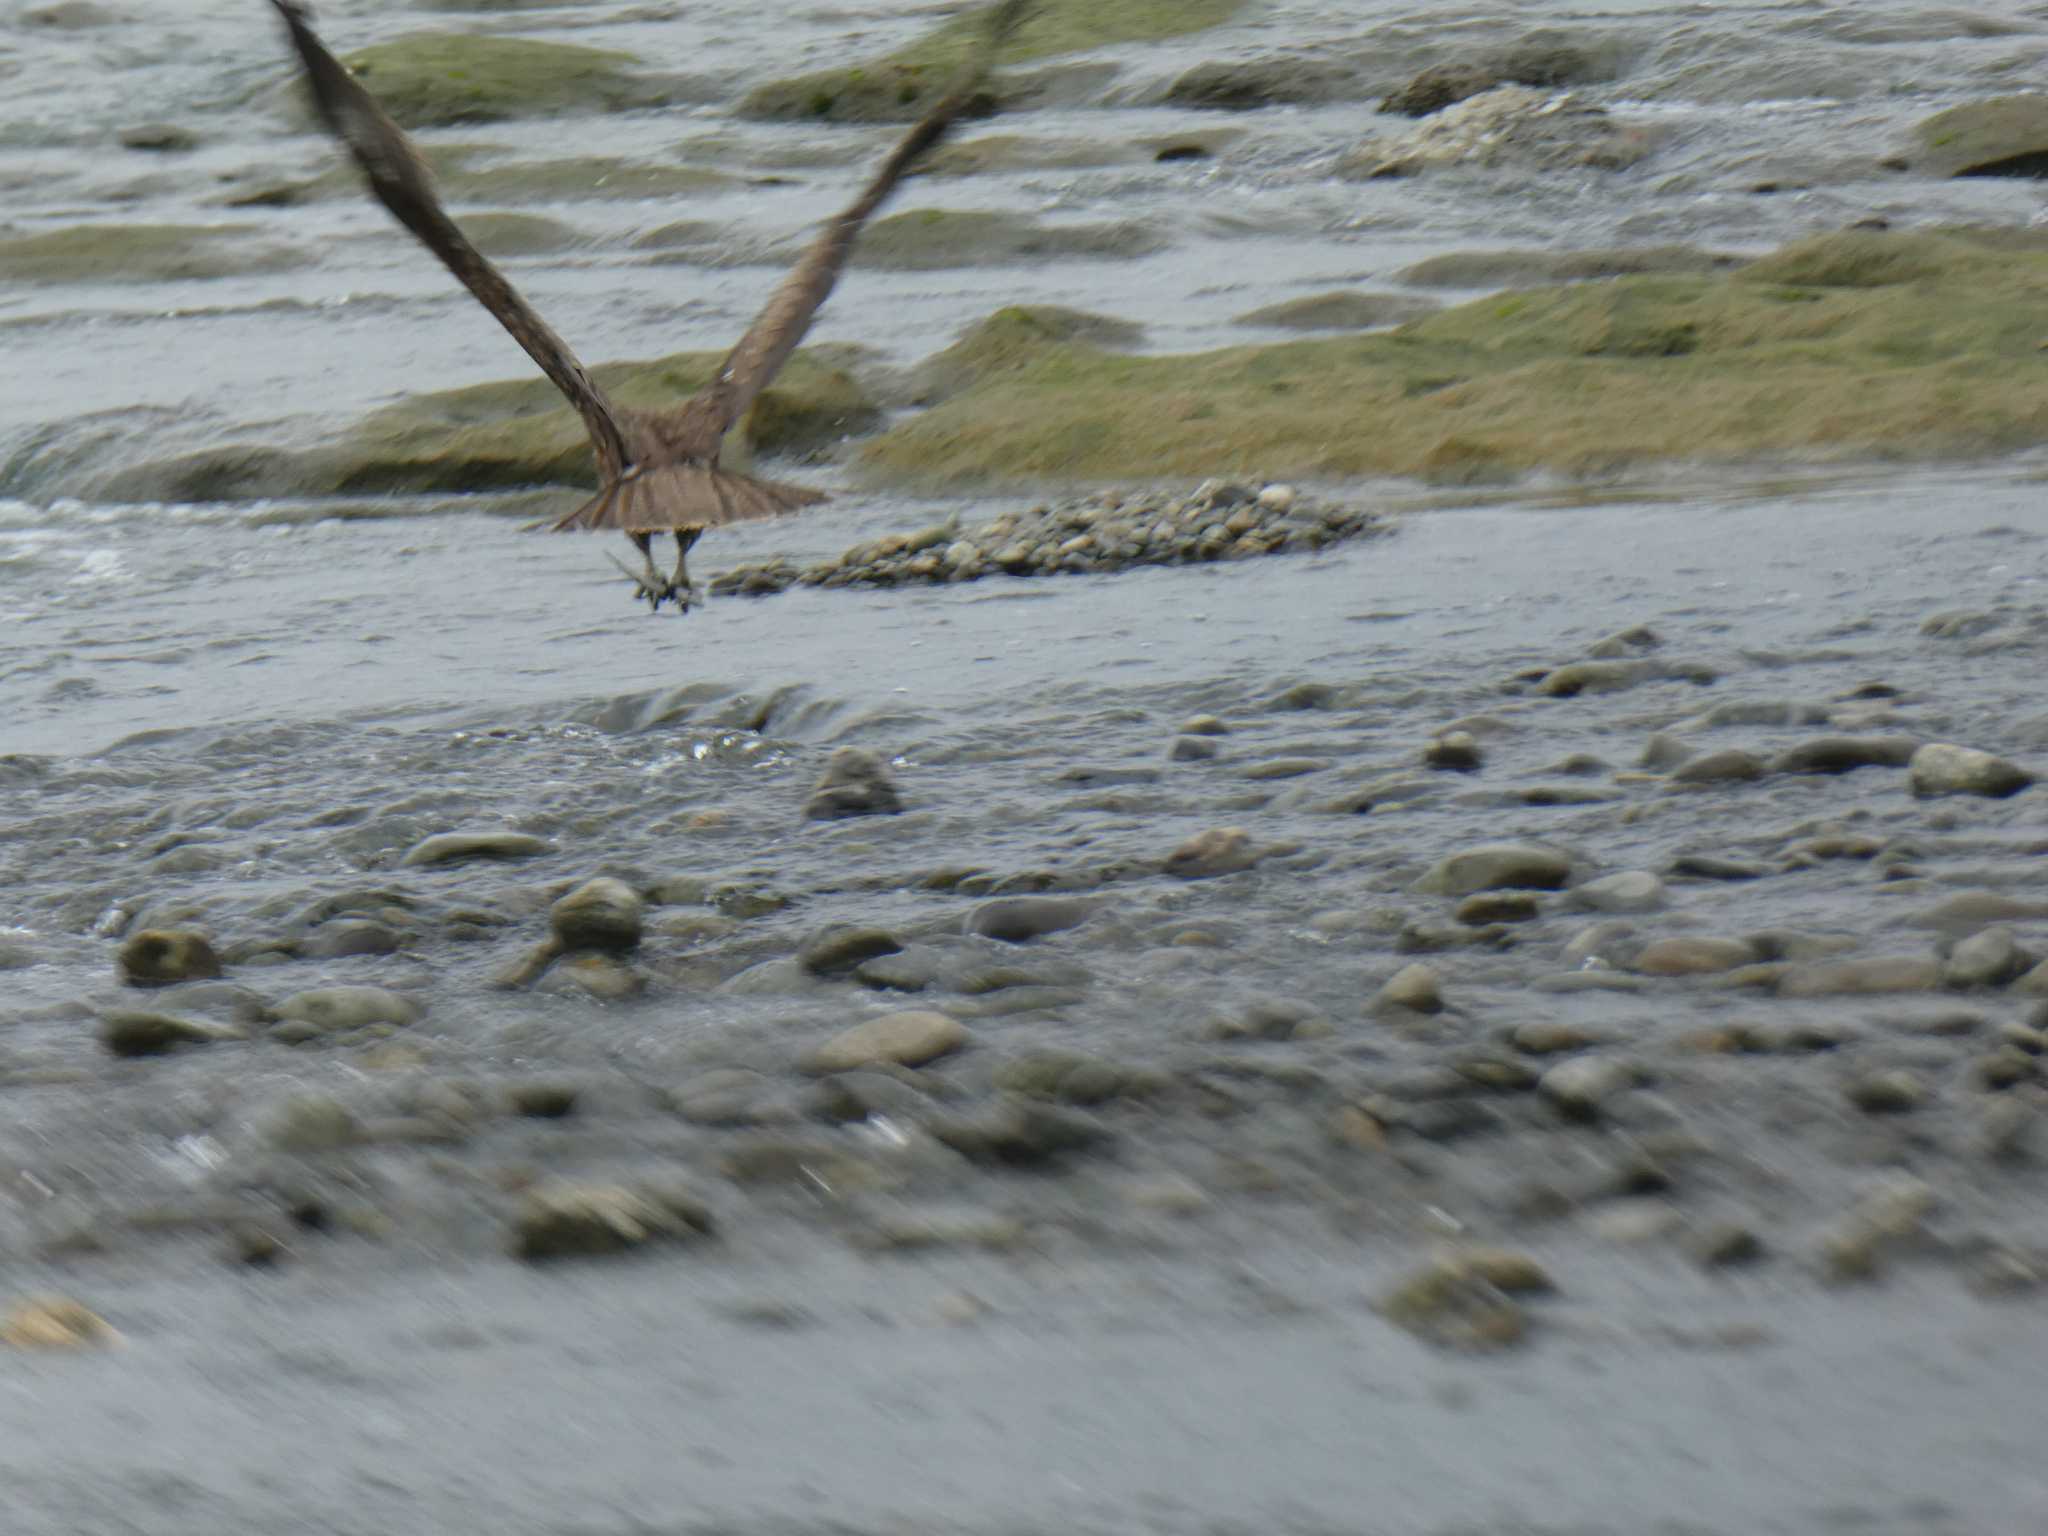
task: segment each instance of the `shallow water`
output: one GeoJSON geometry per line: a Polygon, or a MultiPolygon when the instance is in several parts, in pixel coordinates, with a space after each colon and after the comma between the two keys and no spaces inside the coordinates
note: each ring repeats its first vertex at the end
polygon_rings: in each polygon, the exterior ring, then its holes
{"type": "MultiPolygon", "coordinates": [[[[1933,952],[1915,917],[1956,891],[2032,895],[2044,832],[2040,798],[1916,802],[1889,769],[1675,792],[1635,768],[1652,732],[1764,754],[1829,730],[1963,742],[2041,767],[2048,729],[2038,678],[2048,561],[2039,465],[1697,476],[1632,487],[1441,496],[1380,484],[1319,489],[1402,514],[1390,537],[1249,563],[882,592],[800,590],[649,619],[591,542],[527,536],[511,518],[443,504],[114,508],[53,497],[68,452],[111,432],[116,458],[229,437],[290,441],[399,392],[517,374],[517,350],[367,205],[222,211],[223,174],[311,175],[332,155],[254,106],[286,72],[261,6],[204,2],[107,30],[1,32],[0,164],[14,230],[83,220],[236,220],[309,254],[304,267],[211,283],[17,287],[0,296],[0,536],[1,1256],[8,1291],[61,1288],[106,1312],[130,1347],[0,1372],[0,1439],[26,1531],[439,1530],[482,1509],[496,1528],[584,1536],[721,1526],[1199,1531],[1222,1519],[1297,1529],[1995,1532],[2032,1528],[2044,1493],[2011,1435],[2031,1410],[2040,1293],[1983,1302],[1960,1281],[1983,1251],[2048,1254],[2038,1172],[1980,1158],[1975,1063],[2031,1005],[2001,992],[1780,1000],[1683,980],[1561,991],[1562,945],[1596,919],[1557,897],[1510,943],[1415,951],[1451,904],[1413,889],[1439,855],[1506,837],[1564,846],[1581,877],[1709,853],[1768,866],[1749,883],[1673,880],[1645,935],[1805,934],[1880,955],[1933,952]],[[943,1103],[982,1104],[995,1065],[1051,1047],[1097,1052],[1171,1087],[1098,1109],[1115,1143],[1046,1177],[891,1151],[815,1120],[797,1056],[854,1018],[927,1004],[967,1020],[973,1048],[923,1075],[943,1103]],[[228,980],[267,1001],[327,981],[395,987],[427,1011],[396,1043],[247,1040],[131,1063],[97,1045],[120,930],[196,920],[233,951],[228,980]],[[1652,1074],[1598,1125],[1565,1124],[1526,1094],[1489,1102],[1468,1135],[1399,1135],[1384,1159],[1337,1143],[1331,1114],[1417,1083],[1524,1022],[1577,1023],[1652,1074]],[[508,1194],[527,1170],[599,1178],[679,1168],[710,1191],[725,1234],[704,1250],[536,1277],[501,1258],[508,1194]],[[1522,1355],[1478,1363],[1429,1353],[1363,1304],[1432,1241],[1459,1234],[1532,1246],[1564,1289],[1522,1355]],[[492,989],[566,884],[603,870],[686,891],[652,910],[639,1001],[492,989]],[[838,982],[732,987],[833,921],[879,924],[952,965],[1020,973],[896,995],[838,982]],[[1939,1189],[1938,1230],[1871,1289],[1828,1289],[1811,1272],[1816,1235],[1873,1184],[1908,1173],[1939,1189]],[[1530,679],[1637,625],[1715,678],[1552,700],[1530,679]],[[576,1085],[579,1113],[408,1140],[431,1096],[542,1079],[576,1085]],[[1046,886],[1101,903],[1087,924],[998,956],[959,935],[983,895],[1046,886]],[[1739,1216],[1782,1258],[1728,1277],[1615,1230],[1660,1200],[1691,1227],[1739,1216]],[[366,1226],[294,1237],[278,1274],[224,1265],[221,1230],[304,1187],[366,1226]],[[781,1136],[874,1160],[880,1192],[728,1179],[734,1149],[781,1136]],[[798,807],[840,745],[887,759],[906,814],[819,825],[798,807]],[[286,959],[319,903],[369,894],[403,931],[393,954],[286,959]],[[305,1093],[394,1131],[328,1157],[280,1153],[269,1126],[305,1093]],[[996,1254],[969,1240],[876,1258],[859,1243],[897,1207],[1026,1232],[996,1254]],[[481,827],[534,831],[555,850],[527,864],[402,867],[419,838],[481,827]],[[1756,1018],[1849,1030],[1841,1050],[1804,1056],[1702,1054],[1691,1036],[1756,1018]],[[1156,866],[1184,837],[1232,824],[1271,854],[1250,872],[1180,883],[1156,866]],[[1389,1027],[1366,1005],[1414,958],[1441,969],[1450,1013],[1434,1031],[1389,1027]],[[759,1112],[739,1127],[684,1121],[667,1098],[713,1070],[759,1073],[759,1112]],[[1847,1076],[1902,1065],[1932,1085],[1926,1109],[1889,1120],[1844,1110],[1847,1076]],[[1332,1026],[1295,1040],[1215,1040],[1212,1020],[1281,1002],[1332,1026]],[[176,160],[119,152],[112,133],[151,117],[189,123],[203,148],[176,160]],[[1422,771],[1423,743],[1462,718],[1487,752],[1474,778],[1422,771]],[[1207,712],[1231,726],[1214,761],[1168,761],[1178,725],[1207,712]],[[1614,1182],[1648,1144],[1667,1146],[1668,1189],[1614,1182]],[[765,1299],[811,1320],[787,1335],[729,1320],[765,1299]],[[1525,1211],[1523,1178],[1567,1190],[1564,1214],[1525,1211]],[[1837,832],[1870,834],[1877,857],[1803,851],[1837,832]],[[720,890],[790,903],[727,923],[720,890]]],[[[1832,180],[1817,192],[1751,196],[1757,160],[1871,154],[1947,102],[2029,75],[2048,34],[2035,7],[1527,5],[1468,11],[1301,3],[1258,6],[1231,29],[1116,54],[1124,72],[1088,102],[993,126],[1050,137],[1154,135],[1216,120],[1144,105],[1185,66],[1290,47],[1373,51],[1394,84],[1442,31],[1592,26],[1638,50],[1618,99],[1669,117],[1677,139],[1643,174],[1532,186],[1479,177],[1341,184],[1327,168],[1373,122],[1370,104],[1248,114],[1244,141],[1210,163],[917,182],[904,204],[1028,205],[1062,218],[1144,217],[1174,237],[1146,260],[849,276],[816,334],[913,361],[1000,303],[1054,300],[1140,320],[1162,350],[1245,338],[1231,315],[1464,246],[1681,240],[1748,250],[1856,218],[2029,220],[2032,184],[1832,180]]],[[[841,169],[676,205],[594,200],[548,209],[591,237],[570,254],[509,265],[589,358],[728,343],[773,278],[756,259],[844,196],[841,169]],[[682,215],[734,221],[725,266],[650,267],[630,239],[682,215]]],[[[609,149],[654,160],[713,130],[764,166],[885,136],[734,124],[723,103],[752,79],[913,36],[928,5],[794,8],[763,38],[753,5],[565,6],[500,19],[718,83],[701,109],[606,120],[609,149]]],[[[722,531],[697,554],[701,574],[1010,506],[852,493],[803,519],[722,531]]],[[[444,18],[388,4],[325,5],[321,25],[344,48],[444,18]]],[[[578,124],[444,133],[538,157],[588,147],[578,124]]],[[[232,994],[172,1004],[226,1022],[232,994]]]]}

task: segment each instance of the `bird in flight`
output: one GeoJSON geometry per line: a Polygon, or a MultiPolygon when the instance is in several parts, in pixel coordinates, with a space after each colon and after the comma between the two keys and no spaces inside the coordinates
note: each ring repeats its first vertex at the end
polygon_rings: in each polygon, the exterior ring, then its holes
{"type": "Polygon", "coordinates": [[[566,344],[464,234],[443,208],[424,164],[406,135],[316,36],[305,0],[271,0],[289,30],[319,117],[356,160],[374,196],[492,313],[578,411],[591,438],[601,484],[596,496],[550,525],[556,531],[607,529],[622,531],[639,551],[645,569],[625,571],[655,613],[667,600],[686,612],[694,597],[686,563],[689,550],[706,529],[733,521],[770,516],[824,500],[824,493],[720,468],[719,446],[795,350],[843,270],[862,225],[887,200],[916,160],[940,141],[977,95],[998,46],[1012,34],[1036,0],[997,0],[956,80],[899,142],[856,199],[824,226],[705,387],[681,405],[662,411],[632,410],[613,403],[566,344]],[[678,543],[674,572],[666,576],[655,567],[651,544],[663,532],[678,543]]]}

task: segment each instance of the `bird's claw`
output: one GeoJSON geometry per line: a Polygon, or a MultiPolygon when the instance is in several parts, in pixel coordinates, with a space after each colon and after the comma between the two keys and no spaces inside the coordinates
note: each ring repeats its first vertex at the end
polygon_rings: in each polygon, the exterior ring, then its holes
{"type": "Polygon", "coordinates": [[[648,600],[651,613],[658,613],[663,603],[673,601],[679,614],[688,612],[698,597],[693,587],[680,586],[672,579],[649,570],[636,571],[613,555],[612,561],[634,586],[634,597],[648,600]]]}

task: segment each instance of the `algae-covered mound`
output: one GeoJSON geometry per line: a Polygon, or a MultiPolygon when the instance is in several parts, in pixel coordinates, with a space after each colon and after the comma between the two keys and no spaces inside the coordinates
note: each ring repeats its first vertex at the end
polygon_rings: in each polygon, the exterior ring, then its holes
{"type": "Polygon", "coordinates": [[[2048,173],[2048,98],[2023,93],[1967,103],[1932,116],[1915,127],[1914,170],[1937,176],[1998,176],[2039,177],[2048,173]]]}
{"type": "Polygon", "coordinates": [[[981,327],[1005,344],[985,347],[972,335],[954,353],[959,386],[944,402],[866,445],[863,466],[878,481],[935,487],[1114,477],[1250,473],[1335,476],[1395,474],[1461,481],[1505,478],[1536,469],[1599,474],[1645,461],[1867,456],[1939,457],[2014,450],[2048,440],[2048,238],[1966,231],[1904,235],[1855,231],[1814,238],[1727,274],[1654,275],[1498,294],[1380,333],[1168,357],[1120,355],[1082,338],[1034,337],[1005,311],[981,327]]]}
{"type": "Polygon", "coordinates": [[[298,263],[303,258],[288,249],[257,242],[248,226],[210,226],[89,224],[0,239],[0,278],[16,282],[161,281],[211,278],[274,270],[298,263]]]}
{"type": "Polygon", "coordinates": [[[621,52],[518,38],[429,31],[410,35],[351,53],[345,62],[399,124],[412,128],[492,121],[584,111],[610,111],[663,104],[668,95],[660,83],[631,73],[634,58],[621,52]]]}
{"type": "MultiPolygon", "coordinates": [[[[909,120],[921,114],[963,61],[984,19],[979,6],[951,20],[906,47],[876,59],[766,83],[753,89],[742,102],[742,112],[758,118],[863,122],[909,120]]],[[[1016,64],[1057,55],[1184,34],[1219,25],[1243,7],[1244,0],[1043,0],[998,54],[998,64],[1016,64]]]]}
{"type": "MultiPolygon", "coordinates": [[[[198,501],[361,494],[486,492],[537,486],[594,487],[595,467],[583,424],[546,379],[535,376],[410,397],[364,418],[338,442],[303,450],[233,443],[81,477],[55,465],[68,484],[108,500],[198,501]]],[[[880,409],[825,348],[798,353],[752,408],[743,426],[745,442],[764,452],[796,455],[851,434],[872,431],[881,421],[880,409]]],[[[630,407],[657,408],[678,404],[707,382],[724,354],[685,353],[650,362],[610,364],[594,371],[613,400],[630,407]]]]}
{"type": "Polygon", "coordinates": [[[899,270],[927,270],[1062,258],[1129,259],[1152,254],[1167,244],[1162,233],[1138,221],[1050,226],[1024,215],[996,211],[915,209],[887,217],[867,226],[853,254],[854,265],[899,270]]]}

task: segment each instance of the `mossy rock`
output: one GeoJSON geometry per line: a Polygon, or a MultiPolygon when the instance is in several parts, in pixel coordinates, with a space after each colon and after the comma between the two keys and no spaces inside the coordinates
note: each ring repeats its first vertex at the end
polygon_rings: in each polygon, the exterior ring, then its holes
{"type": "Polygon", "coordinates": [[[1998,176],[2037,178],[2048,176],[2048,97],[2024,93],[1972,102],[1938,113],[1920,123],[1914,131],[1916,151],[1911,160],[1914,171],[1941,177],[1998,176]]]}
{"type": "Polygon", "coordinates": [[[672,199],[730,184],[733,178],[722,171],[697,166],[649,164],[616,158],[592,156],[488,166],[463,165],[440,179],[444,194],[451,202],[554,203],[574,201],[672,199]]]}
{"type": "Polygon", "coordinates": [[[1077,343],[1105,351],[1126,351],[1143,343],[1143,329],[1134,322],[1058,306],[1013,306],[999,311],[973,327],[949,347],[923,362],[914,372],[915,399],[925,405],[968,388],[1013,366],[1025,366],[1040,357],[1046,346],[1077,343]]]}
{"type": "Polygon", "coordinates": [[[662,83],[632,74],[633,56],[615,51],[510,37],[426,31],[365,48],[346,56],[346,64],[401,126],[416,128],[585,112],[616,111],[664,104],[669,95],[662,83]]]}
{"type": "Polygon", "coordinates": [[[300,264],[305,258],[292,250],[258,242],[252,226],[209,226],[86,224],[0,240],[0,279],[29,283],[193,280],[277,270],[300,264]]]}
{"type": "Polygon", "coordinates": [[[577,231],[560,221],[538,215],[506,212],[473,212],[462,215],[461,224],[474,244],[487,255],[497,258],[557,253],[572,248],[583,241],[577,231]]]}
{"type": "Polygon", "coordinates": [[[1412,295],[1340,291],[1311,295],[1270,305],[1233,317],[1233,325],[1297,330],[1364,330],[1402,323],[1439,309],[1437,301],[1412,295]]]}
{"type": "Polygon", "coordinates": [[[1527,284],[1573,282],[1643,274],[1701,274],[1738,267],[1744,258],[1678,245],[1604,248],[1565,252],[1537,249],[1507,249],[1452,252],[1420,261],[1394,275],[1397,281],[1419,287],[1488,288],[1527,284]]]}
{"type": "MultiPolygon", "coordinates": [[[[99,472],[74,468],[55,477],[83,493],[114,501],[224,502],[251,499],[407,494],[493,493],[530,487],[595,487],[595,468],[583,425],[549,382],[537,375],[410,397],[364,418],[335,443],[297,450],[248,443],[220,445],[99,472]]],[[[799,352],[757,402],[727,451],[736,464],[749,453],[802,454],[879,426],[883,412],[844,367],[847,349],[824,347],[799,352]]],[[[724,353],[692,352],[648,362],[609,364],[594,371],[614,400],[630,407],[659,408],[680,403],[708,381],[724,353]]]]}
{"type": "Polygon", "coordinates": [[[638,235],[632,242],[636,249],[664,251],[699,248],[722,241],[729,232],[724,225],[708,220],[683,220],[666,224],[638,235]]]}
{"type": "Polygon", "coordinates": [[[1358,476],[1390,474],[1456,481],[1507,479],[1536,469],[1597,476],[1655,461],[1811,458],[1949,458],[2012,451],[2048,442],[2048,251],[1959,231],[1876,237],[1855,231],[1803,242],[1748,268],[1722,275],[1646,276],[1498,294],[1379,333],[1167,357],[1122,355],[1083,339],[1036,335],[1007,310],[951,355],[956,391],[942,403],[868,443],[861,462],[874,481],[933,489],[1056,481],[1221,475],[1358,476]],[[1783,281],[1783,273],[1853,281],[1783,281]],[[1900,280],[1869,282],[1880,267],[1900,280]]]}
{"type": "MultiPolygon", "coordinates": [[[[739,108],[745,115],[773,120],[908,121],[920,115],[949,81],[969,53],[984,19],[978,6],[893,53],[863,62],[762,84],[747,94],[739,108]]],[[[1241,9],[1245,0],[1044,0],[999,53],[997,65],[1013,65],[1041,58],[1186,34],[1223,24],[1241,9]]]]}
{"type": "Polygon", "coordinates": [[[1011,134],[986,134],[943,144],[916,168],[919,175],[954,177],[1013,171],[1083,169],[1133,163],[1138,157],[1134,149],[1103,141],[1081,140],[1046,140],[1011,134]]]}
{"type": "Polygon", "coordinates": [[[1184,72],[1169,85],[1163,98],[1166,105],[1183,108],[1226,111],[1253,111],[1281,105],[1315,105],[1367,99],[1373,92],[1359,72],[1317,59],[1282,55],[1252,59],[1203,63],[1184,72]]]}
{"type": "Polygon", "coordinates": [[[854,265],[901,270],[927,270],[1063,258],[1132,259],[1157,252],[1167,244],[1164,234],[1137,220],[1075,225],[1043,225],[1028,216],[997,211],[916,209],[882,219],[865,228],[853,254],[854,265]]]}

